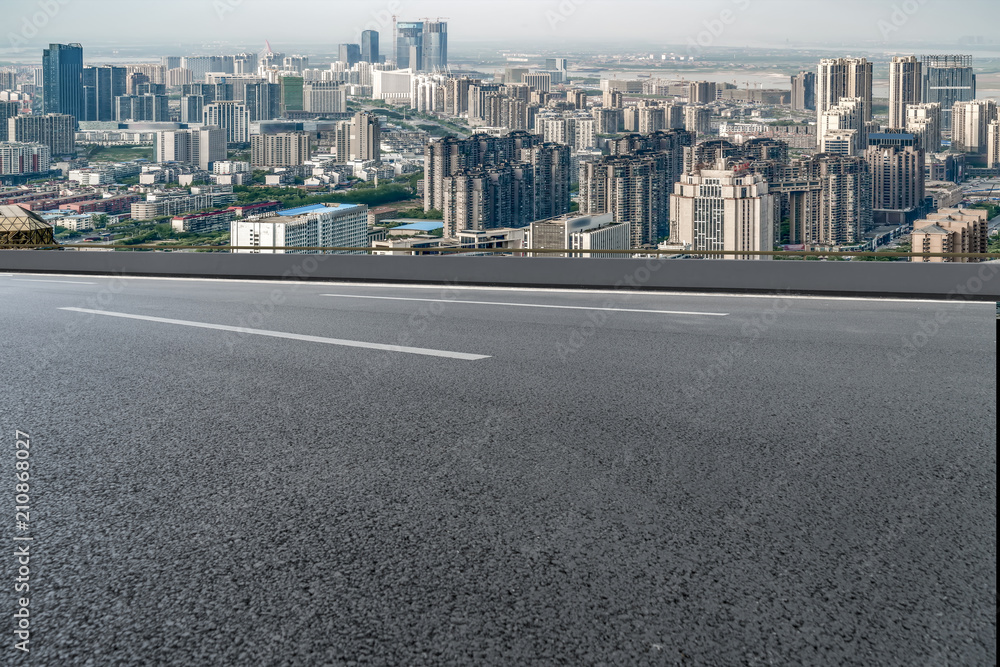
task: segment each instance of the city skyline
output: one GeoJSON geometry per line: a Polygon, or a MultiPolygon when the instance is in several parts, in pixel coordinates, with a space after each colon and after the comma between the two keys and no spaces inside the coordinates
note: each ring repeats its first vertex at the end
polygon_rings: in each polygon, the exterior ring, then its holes
{"type": "Polygon", "coordinates": [[[200,43],[281,44],[287,49],[296,44],[307,45],[358,43],[363,30],[380,30],[386,45],[390,44],[393,13],[402,21],[442,18],[448,22],[453,46],[505,42],[520,47],[535,39],[536,50],[583,41],[594,47],[700,44],[705,50],[725,47],[850,44],[892,47],[934,41],[944,46],[960,43],[1000,53],[1000,40],[975,30],[1000,12],[994,1],[966,0],[960,13],[953,4],[913,0],[912,4],[881,1],[843,0],[835,13],[824,10],[823,21],[811,21],[808,39],[800,43],[802,17],[813,15],[806,3],[821,9],[818,0],[719,0],[697,3],[643,0],[611,3],[607,0],[567,0],[547,2],[508,0],[502,10],[484,17],[481,5],[456,1],[320,2],[316,0],[298,0],[289,7],[297,14],[314,18],[307,23],[274,21],[274,5],[257,0],[176,0],[151,23],[147,11],[122,12],[116,0],[92,0],[86,3],[56,0],[44,6],[36,0],[11,0],[3,13],[12,20],[0,44],[0,60],[21,58],[48,43],[86,41],[97,46],[113,42],[120,45],[185,46],[200,43]],[[479,38],[484,18],[490,20],[487,40],[479,38]],[[978,14],[985,22],[969,22],[969,16],[978,14]]]}

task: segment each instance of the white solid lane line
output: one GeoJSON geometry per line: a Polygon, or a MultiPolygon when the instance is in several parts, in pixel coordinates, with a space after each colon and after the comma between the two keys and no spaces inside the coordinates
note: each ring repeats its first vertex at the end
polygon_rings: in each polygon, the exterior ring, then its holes
{"type": "Polygon", "coordinates": [[[729,313],[721,313],[656,310],[620,308],[574,306],[540,304],[457,300],[449,299],[439,299],[395,297],[336,294],[321,294],[325,297],[386,300],[405,301],[434,302],[463,304],[490,305],[521,307],[605,311],[659,314],[709,316],[726,317],[729,313]]]}
{"type": "Polygon", "coordinates": [[[61,310],[138,320],[241,333],[334,345],[369,349],[472,361],[491,358],[490,356],[438,350],[337,339],[290,333],[181,320],[71,307],[65,307],[61,310]]]}
{"type": "Polygon", "coordinates": [[[39,279],[27,279],[13,278],[12,281],[23,282],[55,283],[75,284],[92,285],[98,284],[93,282],[73,281],[61,280],[39,279]]]}

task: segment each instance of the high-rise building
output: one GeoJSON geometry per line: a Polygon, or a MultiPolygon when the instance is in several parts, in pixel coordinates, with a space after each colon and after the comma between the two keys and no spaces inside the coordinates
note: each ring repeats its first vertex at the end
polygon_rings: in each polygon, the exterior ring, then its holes
{"type": "Polygon", "coordinates": [[[315,113],[341,113],[347,111],[347,88],[340,82],[314,82],[304,83],[303,93],[304,111],[315,113]]]}
{"type": "Polygon", "coordinates": [[[0,101],[0,142],[5,142],[9,140],[8,129],[8,119],[15,117],[20,113],[21,102],[15,101],[0,101]]]}
{"type": "Polygon", "coordinates": [[[338,51],[338,61],[346,63],[348,67],[352,67],[363,59],[362,54],[362,49],[361,45],[355,44],[340,44],[338,51]]]}
{"type": "MultiPolygon", "coordinates": [[[[283,58],[282,64],[285,71],[295,72],[296,74],[300,74],[309,67],[309,60],[307,56],[301,55],[291,55],[283,58]]],[[[349,45],[355,47],[351,53],[360,56],[360,47],[357,45],[349,45]]],[[[358,62],[357,58],[352,62],[358,62]]]]}
{"type": "Polygon", "coordinates": [[[692,252],[700,250],[733,251],[733,255],[724,255],[725,259],[765,259],[765,256],[745,255],[740,251],[771,251],[774,246],[775,195],[769,192],[768,185],[762,175],[751,173],[743,166],[730,167],[724,160],[709,169],[700,169],[682,176],[670,198],[672,229],[671,241],[690,247],[692,252]]]}
{"type": "Polygon", "coordinates": [[[987,130],[987,168],[995,169],[1000,167],[1000,120],[994,120],[989,123],[987,130]]]}
{"type": "Polygon", "coordinates": [[[226,132],[223,128],[215,126],[204,126],[195,129],[164,131],[156,132],[155,157],[156,162],[175,162],[196,165],[203,170],[209,170],[216,161],[227,160],[227,141],[226,132]]]}
{"type": "Polygon", "coordinates": [[[282,167],[302,165],[310,158],[310,143],[309,134],[305,132],[281,132],[283,133],[252,135],[251,140],[251,164],[255,167],[282,167]]]}
{"type": "Polygon", "coordinates": [[[690,104],[707,104],[716,100],[716,86],[715,82],[703,81],[693,81],[688,84],[688,100],[690,104]]]}
{"type": "Polygon", "coordinates": [[[8,119],[8,140],[13,142],[28,143],[39,143],[49,147],[52,156],[75,155],[75,134],[77,123],[76,118],[68,114],[46,114],[44,115],[18,115],[8,119]]]}
{"type": "Polygon", "coordinates": [[[43,109],[45,114],[68,114],[78,120],[85,117],[85,101],[83,85],[83,47],[78,43],[70,44],[51,44],[43,53],[43,109]]]}
{"type": "Polygon", "coordinates": [[[688,104],[685,108],[685,129],[690,132],[693,132],[699,135],[703,135],[707,134],[711,131],[710,122],[711,113],[708,107],[688,104]]]}
{"type": "Polygon", "coordinates": [[[551,90],[552,81],[551,74],[547,73],[529,73],[523,76],[521,82],[533,88],[538,91],[547,92],[551,90]]]}
{"type": "Polygon", "coordinates": [[[916,138],[905,133],[899,141],[892,141],[891,135],[874,135],[870,138],[879,143],[868,146],[865,154],[872,176],[872,206],[876,226],[909,224],[919,214],[924,202],[925,188],[925,152],[915,145],[904,145],[907,136],[915,144],[916,138]],[[879,140],[886,136],[884,143],[879,140]]]}
{"type": "Polygon", "coordinates": [[[866,105],[862,98],[850,98],[842,97],[838,105],[830,106],[821,114],[818,129],[819,149],[821,153],[831,153],[845,155],[859,155],[867,146],[867,136],[870,126],[864,119],[866,105]],[[851,137],[850,146],[845,145],[845,137],[851,137]]]}
{"type": "Polygon", "coordinates": [[[952,113],[952,149],[962,152],[977,154],[987,154],[987,137],[988,127],[991,122],[997,119],[997,101],[990,99],[980,99],[964,102],[955,102],[952,113]]]}
{"type": "Polygon", "coordinates": [[[897,56],[892,59],[890,66],[889,111],[889,129],[904,129],[906,124],[906,111],[907,105],[920,103],[923,83],[921,62],[914,56],[897,56]]]}
{"type": "Polygon", "coordinates": [[[83,120],[94,121],[116,121],[115,98],[127,94],[127,69],[123,67],[109,66],[85,67],[83,73],[85,104],[85,114],[83,120]]]}
{"type": "Polygon", "coordinates": [[[815,110],[816,102],[816,72],[803,71],[798,74],[791,77],[792,92],[791,99],[792,110],[801,111],[815,110]]]}
{"type": "Polygon", "coordinates": [[[842,98],[854,98],[860,101],[862,116],[862,122],[867,123],[872,119],[872,64],[863,58],[822,59],[818,67],[816,82],[816,101],[817,123],[821,125],[824,113],[832,107],[840,105],[842,98]]]}
{"type": "Polygon", "coordinates": [[[304,102],[304,81],[303,77],[295,76],[284,76],[280,78],[281,102],[281,113],[284,114],[289,111],[299,111],[303,110],[304,102]]]}
{"type": "Polygon", "coordinates": [[[16,86],[16,81],[17,73],[14,71],[0,70],[0,90],[14,90],[16,86]]]}
{"type": "Polygon", "coordinates": [[[666,110],[662,107],[640,107],[638,111],[637,131],[641,134],[648,134],[659,131],[669,129],[667,123],[666,110]]]}
{"type": "Polygon", "coordinates": [[[51,152],[47,145],[36,143],[25,143],[0,141],[0,175],[7,176],[40,173],[47,173],[51,167],[51,152]]]}
{"type": "Polygon", "coordinates": [[[501,163],[501,164],[460,169],[453,174],[442,178],[444,236],[455,237],[460,231],[471,230],[477,231],[509,227],[524,227],[534,219],[534,203],[533,170],[530,165],[522,163],[501,163]]]}
{"type": "Polygon", "coordinates": [[[409,69],[416,70],[420,69],[423,63],[422,39],[424,27],[423,22],[398,22],[396,26],[396,33],[395,56],[396,64],[399,69],[409,69]]]}
{"type": "Polygon", "coordinates": [[[941,104],[924,102],[918,104],[908,105],[906,111],[906,131],[918,137],[920,147],[928,153],[940,152],[941,146],[942,113],[941,104]]]}
{"type": "Polygon", "coordinates": [[[536,220],[558,216],[568,212],[570,207],[570,186],[572,179],[572,167],[570,146],[550,142],[521,149],[521,160],[533,167],[534,201],[532,219],[536,220]]]}
{"type": "Polygon", "coordinates": [[[249,112],[244,104],[236,101],[217,101],[203,106],[203,121],[205,125],[221,127],[225,130],[227,143],[248,143],[250,139],[249,128],[250,121],[249,112]]]}
{"type": "Polygon", "coordinates": [[[780,170],[770,184],[769,191],[781,197],[789,222],[789,243],[816,246],[837,246],[861,243],[873,224],[872,203],[872,182],[869,164],[864,158],[829,154],[820,154],[794,160],[780,170]]]}
{"type": "Polygon", "coordinates": [[[448,23],[440,21],[426,21],[423,25],[421,41],[422,55],[422,70],[430,72],[446,71],[448,67],[448,23]]]}
{"type": "Polygon", "coordinates": [[[353,117],[350,134],[350,159],[355,160],[381,162],[381,128],[378,116],[372,113],[360,112],[353,117]]]}
{"type": "Polygon", "coordinates": [[[952,111],[956,102],[970,101],[976,99],[976,76],[972,69],[972,55],[933,55],[922,57],[923,85],[922,101],[941,104],[942,114],[942,130],[947,131],[952,129],[952,111]]]}
{"type": "Polygon", "coordinates": [[[481,80],[465,77],[459,78],[449,78],[445,86],[445,113],[451,116],[459,116],[469,111],[469,98],[471,86],[480,84],[481,80]]]}
{"type": "Polygon", "coordinates": [[[205,102],[205,98],[200,95],[186,95],[181,97],[180,104],[180,122],[187,124],[201,124],[204,119],[203,109],[205,102]]]}
{"type": "Polygon", "coordinates": [[[144,95],[120,96],[115,98],[115,120],[122,122],[139,121],[170,122],[169,105],[169,98],[165,95],[158,95],[146,94],[144,95]]]}
{"type": "Polygon", "coordinates": [[[364,30],[361,36],[361,61],[371,63],[381,63],[379,44],[379,32],[374,30],[364,30]]]}

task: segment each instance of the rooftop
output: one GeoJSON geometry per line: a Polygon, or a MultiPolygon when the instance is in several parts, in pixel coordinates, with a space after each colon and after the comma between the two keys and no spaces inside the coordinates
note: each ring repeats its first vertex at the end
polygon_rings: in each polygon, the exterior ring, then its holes
{"type": "Polygon", "coordinates": [[[319,211],[332,209],[339,210],[348,210],[360,206],[356,204],[342,204],[333,204],[328,206],[324,204],[315,204],[281,211],[277,212],[279,216],[292,217],[303,215],[319,211]]]}

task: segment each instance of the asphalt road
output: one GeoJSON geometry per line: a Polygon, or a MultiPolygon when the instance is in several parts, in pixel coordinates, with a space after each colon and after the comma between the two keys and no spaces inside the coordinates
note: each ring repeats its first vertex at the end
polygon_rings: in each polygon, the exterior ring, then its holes
{"type": "Polygon", "coordinates": [[[0,276],[0,308],[4,505],[0,608],[7,619],[0,663],[51,665],[984,665],[996,662],[996,327],[992,304],[530,291],[33,276],[0,276]],[[10,547],[14,536],[30,536],[30,658],[14,649],[17,563],[10,547]],[[15,530],[15,428],[30,434],[30,526],[15,530]]]}

